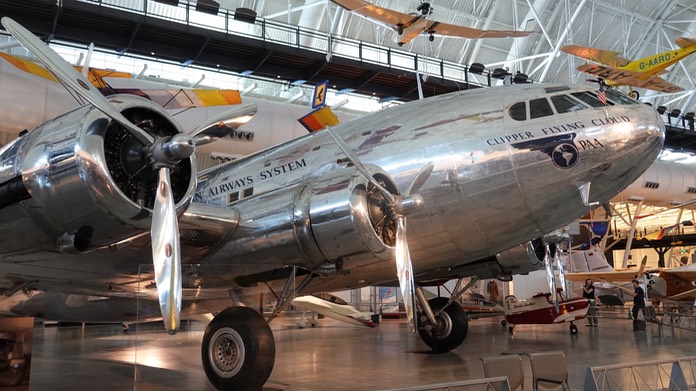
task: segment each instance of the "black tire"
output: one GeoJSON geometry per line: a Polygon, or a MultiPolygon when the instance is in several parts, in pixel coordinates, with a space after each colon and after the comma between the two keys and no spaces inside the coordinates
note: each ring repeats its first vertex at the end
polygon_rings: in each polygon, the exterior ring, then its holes
{"type": "Polygon", "coordinates": [[[398,35],[402,35],[403,33],[403,25],[399,24],[398,26],[397,24],[397,31],[398,35]]]}
{"type": "Polygon", "coordinates": [[[274,365],[275,355],[275,345],[272,332],[267,322],[259,313],[247,307],[231,307],[221,312],[210,322],[204,334],[201,347],[201,354],[204,370],[210,382],[219,390],[260,390],[270,376],[274,365]]]}
{"type": "Polygon", "coordinates": [[[569,328],[571,334],[577,334],[578,332],[578,327],[576,325],[572,324],[571,324],[569,328]]]}
{"type": "Polygon", "coordinates": [[[510,325],[508,329],[510,333],[513,333],[514,329],[514,326],[510,325]]]}
{"type": "Polygon", "coordinates": [[[503,319],[502,321],[501,319],[501,323],[500,321],[502,327],[504,327],[508,324],[507,320],[503,319]]]}
{"type": "Polygon", "coordinates": [[[430,42],[433,42],[434,41],[434,37],[432,34],[428,36],[430,37],[428,38],[430,42]]]}
{"type": "Polygon", "coordinates": [[[630,91],[628,95],[629,97],[634,99],[637,100],[639,99],[640,95],[637,91],[630,91]]]}
{"type": "Polygon", "coordinates": [[[434,328],[435,336],[433,336],[433,329],[429,330],[425,328],[426,324],[421,324],[418,331],[421,338],[435,353],[445,353],[459,346],[466,338],[468,331],[468,320],[465,311],[455,303],[445,307],[449,299],[440,297],[429,300],[429,304],[434,312],[444,309],[439,315],[436,315],[437,324],[434,328]]]}

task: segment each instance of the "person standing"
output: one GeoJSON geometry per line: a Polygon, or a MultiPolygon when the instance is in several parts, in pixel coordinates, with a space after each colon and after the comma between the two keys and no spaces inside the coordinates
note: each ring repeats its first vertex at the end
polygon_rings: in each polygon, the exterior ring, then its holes
{"type": "Polygon", "coordinates": [[[633,320],[637,319],[637,316],[640,311],[645,309],[645,293],[642,287],[640,286],[639,281],[634,279],[632,282],[634,289],[634,293],[632,294],[634,298],[634,303],[632,309],[633,320]]]}
{"type": "Polygon", "coordinates": [[[499,298],[499,294],[498,285],[496,281],[491,279],[487,285],[487,292],[489,296],[489,299],[491,302],[498,303],[499,298]]]}
{"type": "Polygon", "coordinates": [[[588,321],[587,327],[598,327],[597,310],[595,298],[595,288],[591,279],[587,278],[585,284],[583,287],[583,297],[590,301],[590,307],[588,311],[587,317],[588,321]]]}

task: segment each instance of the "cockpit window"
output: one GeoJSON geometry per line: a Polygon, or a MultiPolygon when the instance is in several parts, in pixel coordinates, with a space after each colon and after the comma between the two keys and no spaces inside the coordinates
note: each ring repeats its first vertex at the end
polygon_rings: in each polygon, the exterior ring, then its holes
{"type": "Polygon", "coordinates": [[[586,107],[579,102],[567,95],[557,95],[550,98],[552,102],[556,109],[556,112],[560,114],[565,113],[577,111],[586,109],[586,107]]]}
{"type": "MultiPolygon", "coordinates": [[[[597,108],[605,106],[594,93],[588,91],[580,92],[570,94],[586,103],[592,107],[597,108]]],[[[608,101],[606,105],[612,105],[614,104],[608,101]]]]}
{"type": "Polygon", "coordinates": [[[550,105],[546,98],[542,98],[538,99],[530,100],[530,119],[540,118],[545,116],[549,116],[554,114],[550,105]]]}
{"type": "Polygon", "coordinates": [[[638,104],[639,102],[630,98],[627,96],[617,91],[612,89],[607,89],[606,92],[607,98],[611,99],[612,101],[617,102],[623,104],[638,104]]]}
{"type": "Polygon", "coordinates": [[[526,108],[526,102],[519,102],[512,105],[509,110],[510,117],[515,120],[519,121],[523,121],[527,119],[526,108]]]}

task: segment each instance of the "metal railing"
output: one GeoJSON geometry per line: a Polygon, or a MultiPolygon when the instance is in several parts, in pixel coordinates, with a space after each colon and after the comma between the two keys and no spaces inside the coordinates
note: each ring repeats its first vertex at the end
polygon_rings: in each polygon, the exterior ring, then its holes
{"type": "Polygon", "coordinates": [[[696,331],[696,316],[679,312],[664,312],[660,319],[660,324],[663,326],[667,326],[692,331],[696,331]]]}
{"type": "Polygon", "coordinates": [[[235,12],[221,8],[214,13],[196,11],[196,3],[188,0],[179,0],[176,6],[150,0],[76,0],[82,2],[165,20],[186,25],[262,41],[280,44],[302,49],[339,56],[346,58],[391,68],[427,74],[449,80],[482,86],[491,86],[492,71],[484,70],[481,74],[469,72],[469,68],[465,65],[430,57],[425,57],[402,50],[381,46],[294,25],[258,18],[252,23],[234,19],[235,12]]]}
{"type": "Polygon", "coordinates": [[[694,365],[696,361],[696,357],[686,357],[673,360],[651,361],[629,364],[623,364],[594,367],[588,367],[584,381],[583,391],[622,391],[665,390],[689,390],[694,388],[694,365]],[[684,376],[685,369],[689,376],[684,376]]]}
{"type": "Polygon", "coordinates": [[[438,391],[436,390],[447,391],[451,390],[454,391],[509,391],[510,387],[509,386],[507,377],[492,377],[490,378],[486,378],[463,381],[459,381],[426,385],[403,388],[390,389],[381,391],[438,391]]]}

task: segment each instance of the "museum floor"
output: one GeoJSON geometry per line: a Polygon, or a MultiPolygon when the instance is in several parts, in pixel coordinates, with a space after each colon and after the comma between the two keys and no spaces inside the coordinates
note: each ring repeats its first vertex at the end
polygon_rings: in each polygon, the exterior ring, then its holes
{"type": "MultiPolygon", "coordinates": [[[[570,335],[566,325],[518,326],[512,335],[494,319],[478,319],[470,322],[468,338],[458,349],[438,356],[430,353],[420,338],[407,334],[405,320],[383,320],[378,327],[371,329],[344,324],[330,319],[321,319],[318,328],[298,329],[290,317],[282,317],[272,322],[277,348],[275,368],[264,390],[376,390],[479,378],[483,377],[483,367],[479,357],[507,353],[530,353],[551,350],[563,350],[567,355],[570,389],[581,390],[587,366],[645,361],[695,355],[696,339],[693,332],[665,328],[660,335],[657,325],[648,325],[648,331],[634,333],[628,320],[602,319],[598,328],[587,328],[581,321],[579,335],[570,335]]],[[[202,323],[190,323],[185,331],[173,337],[165,334],[159,324],[140,325],[139,331],[123,334],[119,325],[88,325],[83,332],[80,326],[62,327],[35,327],[30,390],[212,390],[202,370],[199,345],[204,327],[202,323]]],[[[531,390],[531,370],[528,359],[523,358],[527,390],[531,390]]]]}

